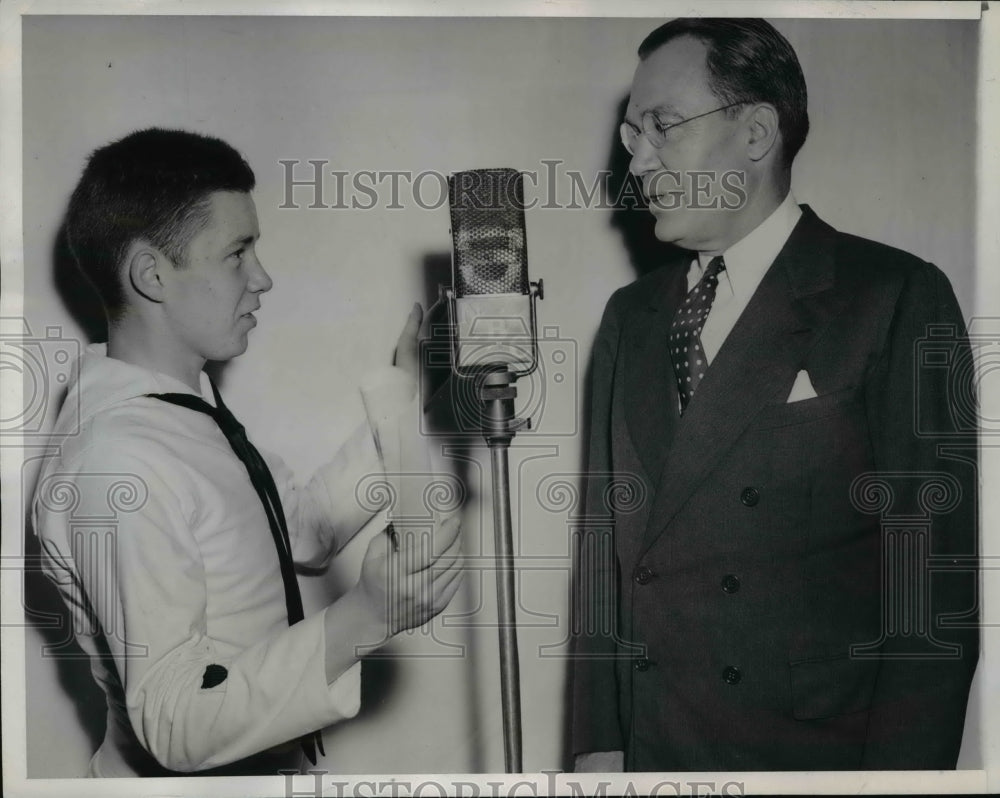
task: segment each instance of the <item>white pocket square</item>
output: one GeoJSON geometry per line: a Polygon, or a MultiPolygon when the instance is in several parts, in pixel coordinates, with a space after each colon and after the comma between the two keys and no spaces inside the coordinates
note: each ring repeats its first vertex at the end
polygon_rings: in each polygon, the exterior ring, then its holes
{"type": "Polygon", "coordinates": [[[787,403],[792,403],[816,397],[817,393],[813,386],[806,370],[801,370],[797,373],[796,378],[786,402],[787,403]]]}

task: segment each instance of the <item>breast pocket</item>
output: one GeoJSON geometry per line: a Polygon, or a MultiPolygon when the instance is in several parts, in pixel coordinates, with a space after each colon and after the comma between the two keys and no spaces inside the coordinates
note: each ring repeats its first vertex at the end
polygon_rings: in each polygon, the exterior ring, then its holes
{"type": "Polygon", "coordinates": [[[765,405],[756,417],[753,426],[758,429],[771,429],[807,423],[849,412],[853,408],[860,407],[861,403],[858,390],[854,388],[846,388],[834,392],[798,401],[781,404],[765,405]]]}
{"type": "Polygon", "coordinates": [[[828,527],[841,531],[835,534],[847,534],[852,527],[849,523],[839,523],[854,515],[850,505],[850,485],[857,476],[873,468],[865,406],[857,390],[846,389],[793,403],[769,405],[761,409],[748,427],[745,463],[753,466],[746,471],[765,475],[767,481],[761,489],[762,499],[759,506],[764,508],[764,495],[774,515],[765,521],[795,532],[794,539],[808,547],[828,539],[828,527]]]}

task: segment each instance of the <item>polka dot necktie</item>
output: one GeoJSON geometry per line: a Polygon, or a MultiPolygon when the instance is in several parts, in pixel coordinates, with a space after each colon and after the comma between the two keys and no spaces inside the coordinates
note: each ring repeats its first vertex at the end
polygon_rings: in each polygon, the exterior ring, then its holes
{"type": "Polygon", "coordinates": [[[709,365],[701,343],[700,334],[715,297],[718,284],[718,274],[726,267],[721,255],[711,259],[701,279],[688,294],[676,313],[670,330],[669,341],[670,356],[679,390],[682,415],[709,365]]]}

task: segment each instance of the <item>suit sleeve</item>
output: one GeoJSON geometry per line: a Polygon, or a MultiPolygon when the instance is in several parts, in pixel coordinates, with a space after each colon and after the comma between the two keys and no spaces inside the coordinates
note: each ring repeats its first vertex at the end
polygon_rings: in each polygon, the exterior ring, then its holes
{"type": "MultiPolygon", "coordinates": [[[[326,678],[324,613],[319,613],[243,649],[208,634],[206,577],[201,551],[191,529],[195,502],[170,475],[182,473],[183,465],[172,460],[170,452],[151,440],[93,447],[67,469],[66,479],[83,487],[93,475],[126,475],[144,486],[141,506],[120,516],[107,532],[114,537],[109,547],[74,545],[71,557],[81,595],[87,598],[92,623],[100,625],[124,690],[128,718],[139,741],[163,767],[184,772],[198,771],[233,762],[356,714],[360,701],[360,664],[356,664],[329,685],[326,678]]],[[[80,497],[81,514],[107,503],[104,490],[80,497]]],[[[66,524],[65,516],[42,511],[41,524],[66,524]]],[[[71,531],[48,537],[71,539],[71,531]]]]}
{"type": "MultiPolygon", "coordinates": [[[[905,634],[885,635],[863,761],[864,769],[955,768],[960,746],[969,691],[978,656],[977,579],[973,567],[977,553],[977,459],[974,398],[972,360],[962,316],[948,280],[935,266],[924,264],[909,273],[888,328],[886,344],[865,388],[877,472],[884,473],[894,492],[892,512],[919,516],[930,508],[930,567],[919,576],[929,587],[928,637],[918,641],[905,634]],[[935,499],[919,489],[936,475],[943,475],[944,492],[935,499]],[[933,324],[939,336],[933,357],[923,356],[920,341],[927,338],[933,324]],[[952,509],[942,506],[950,497],[955,499],[952,509]],[[922,652],[914,658],[915,642],[922,652]]],[[[883,601],[903,597],[885,595],[883,601]]]]}
{"type": "Polygon", "coordinates": [[[585,523],[575,532],[577,541],[572,624],[574,631],[573,660],[572,752],[576,755],[594,752],[624,750],[624,741],[619,726],[618,683],[615,671],[616,642],[613,630],[617,624],[617,563],[612,538],[614,521],[608,518],[603,499],[612,470],[611,441],[611,408],[619,332],[614,295],[606,307],[595,341],[591,363],[590,392],[591,406],[587,470],[585,523]]]}

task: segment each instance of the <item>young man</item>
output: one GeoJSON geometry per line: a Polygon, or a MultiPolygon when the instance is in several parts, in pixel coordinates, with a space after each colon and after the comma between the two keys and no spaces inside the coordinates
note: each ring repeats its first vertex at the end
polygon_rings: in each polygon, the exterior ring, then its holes
{"type": "MultiPolygon", "coordinates": [[[[405,628],[422,624],[444,609],[459,584],[460,567],[457,517],[438,523],[430,551],[409,551],[410,536],[378,535],[367,549],[359,583],[323,611],[305,619],[291,562],[320,567],[367,522],[373,509],[359,506],[353,491],[361,478],[381,471],[372,430],[365,424],[305,488],[296,488],[280,460],[260,457],[203,371],[206,360],[224,361],[244,353],[263,296],[273,285],[254,251],[260,234],[253,200],[254,174],[240,155],[223,141],[186,132],[151,129],[129,135],[94,152],[71,198],[66,229],[75,258],[99,291],[109,318],[109,343],[87,348],[54,432],[78,428],[40,475],[33,511],[45,566],[75,618],[77,637],[108,700],[107,734],[89,769],[92,776],[172,775],[178,772],[261,774],[299,765],[303,751],[314,762],[319,729],[358,712],[361,655],[405,628]],[[105,516],[109,523],[101,530],[79,527],[78,519],[105,516]]],[[[399,340],[396,363],[380,387],[401,405],[416,393],[416,335],[421,313],[416,306],[399,340]]]]}
{"type": "Polygon", "coordinates": [[[611,296],[595,343],[590,461],[589,518],[608,518],[608,532],[587,539],[582,606],[599,631],[580,638],[574,676],[573,748],[580,770],[793,770],[954,768],[958,757],[968,694],[978,655],[976,619],[976,434],[958,403],[973,397],[972,369],[921,368],[919,344],[936,330],[959,366],[971,363],[962,317],[947,279],[936,267],[899,250],[837,232],[790,195],[791,165],[809,130],[805,82],[792,46],[764,20],[691,18],[667,22],[642,43],[621,135],[650,204],[657,237],[688,252],[611,296]],[[606,487],[597,476],[614,474],[642,482],[648,500],[626,512],[605,505],[606,487]],[[880,512],[898,520],[883,528],[880,512]]]}

